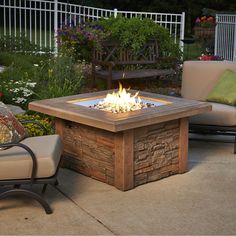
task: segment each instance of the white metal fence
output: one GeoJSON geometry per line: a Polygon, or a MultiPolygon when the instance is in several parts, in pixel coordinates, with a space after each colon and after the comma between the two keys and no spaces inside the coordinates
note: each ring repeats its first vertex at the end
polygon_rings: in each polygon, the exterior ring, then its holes
{"type": "Polygon", "coordinates": [[[216,17],[216,23],[215,44],[215,55],[217,55],[221,56],[224,60],[235,61],[236,61],[236,15],[222,14],[217,14],[216,17]]]}
{"type": "Polygon", "coordinates": [[[160,13],[142,12],[120,11],[116,9],[112,10],[97,8],[59,2],[56,0],[52,1],[48,0],[0,0],[0,36],[23,36],[30,40],[34,44],[38,44],[41,49],[46,48],[57,51],[57,31],[66,24],[78,24],[82,21],[89,20],[93,21],[103,17],[117,16],[119,14],[126,17],[133,18],[131,17],[148,18],[152,19],[155,23],[159,24],[168,29],[170,34],[174,39],[177,44],[178,42],[182,50],[183,44],[181,40],[184,38],[185,13],[179,14],[160,13]]]}

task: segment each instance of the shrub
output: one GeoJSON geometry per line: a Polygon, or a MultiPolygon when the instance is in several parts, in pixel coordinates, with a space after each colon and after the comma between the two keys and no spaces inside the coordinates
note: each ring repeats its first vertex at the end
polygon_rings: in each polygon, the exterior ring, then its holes
{"type": "Polygon", "coordinates": [[[82,71],[82,62],[76,66],[72,58],[63,56],[59,56],[46,61],[42,61],[37,68],[35,76],[37,77],[38,85],[36,93],[38,99],[44,99],[72,95],[78,93],[83,85],[83,81],[84,77],[82,71]]]}
{"type": "Polygon", "coordinates": [[[33,94],[33,89],[36,85],[36,82],[32,82],[32,81],[26,78],[23,79],[18,81],[16,80],[11,79],[9,80],[3,80],[1,84],[0,85],[0,89],[2,96],[1,95],[1,100],[5,103],[19,105],[24,108],[25,108],[30,98],[33,94]]]}
{"type": "Polygon", "coordinates": [[[0,60],[4,60],[4,53],[7,64],[11,64],[0,74],[0,98],[3,102],[20,106],[24,109],[27,109],[28,103],[34,99],[43,99],[57,97],[61,96],[72,95],[79,92],[81,87],[83,84],[82,63],[75,65],[74,60],[71,58],[59,56],[57,57],[42,56],[24,55],[16,53],[11,54],[5,52],[0,54],[0,60]]]}
{"type": "Polygon", "coordinates": [[[23,68],[13,63],[3,71],[0,75],[0,92],[2,93],[1,100],[5,103],[19,105],[23,108],[27,108],[28,103],[34,94],[34,90],[36,86],[36,82],[32,80],[32,76],[30,76],[31,72],[27,68],[23,68]]]}
{"type": "Polygon", "coordinates": [[[21,34],[23,35],[15,36],[9,36],[11,35],[1,36],[0,39],[0,50],[3,51],[12,52],[31,53],[40,52],[38,51],[50,52],[50,50],[51,49],[43,47],[41,49],[39,45],[33,43],[25,37],[25,35],[21,34]]]}
{"type": "Polygon", "coordinates": [[[46,60],[49,58],[51,58],[51,55],[49,54],[28,54],[12,52],[4,52],[0,51],[0,64],[6,66],[10,66],[13,64],[14,64],[18,67],[22,68],[22,70],[27,70],[29,73],[29,70],[31,70],[33,65],[36,64],[37,64],[41,61],[46,60]]]}
{"type": "Polygon", "coordinates": [[[44,126],[47,132],[44,135],[44,130],[37,125],[33,123],[23,123],[23,125],[27,131],[27,134],[31,137],[35,136],[39,136],[53,134],[54,132],[54,130],[52,126],[52,120],[50,117],[42,116],[41,116],[37,114],[28,115],[30,114],[26,114],[22,115],[18,115],[16,116],[18,120],[23,121],[28,121],[30,120],[37,121],[43,126],[44,126]]]}
{"type": "Polygon", "coordinates": [[[85,22],[87,23],[83,23],[76,25],[67,25],[63,26],[63,28],[58,30],[58,39],[61,53],[68,56],[72,57],[77,60],[84,60],[88,62],[90,62],[92,58],[92,53],[93,47],[98,46],[101,39],[105,37],[104,33],[103,32],[103,28],[99,25],[93,23],[85,22]]]}
{"type": "Polygon", "coordinates": [[[3,102],[18,105],[25,109],[27,106],[29,101],[34,98],[35,94],[34,92],[35,90],[37,80],[36,69],[38,64],[42,61],[48,60],[49,56],[45,54],[43,55],[24,54],[20,53],[8,52],[0,52],[0,64],[7,66],[5,70],[0,74],[0,91],[2,94],[1,99],[3,102]]]}
{"type": "Polygon", "coordinates": [[[80,24],[76,26],[64,26],[62,30],[59,30],[58,34],[61,47],[61,51],[65,54],[71,56],[76,59],[82,59],[90,62],[92,57],[92,51],[93,47],[99,48],[103,40],[107,41],[112,40],[119,41],[122,47],[128,47],[134,51],[134,52],[138,52],[148,40],[153,39],[157,39],[159,43],[160,47],[160,56],[170,56],[180,58],[181,54],[179,47],[170,36],[168,31],[163,27],[155,23],[149,19],[131,18],[131,19],[123,17],[118,16],[117,18],[111,17],[107,19],[101,19],[95,22],[91,23],[86,23],[80,24]]]}
{"type": "Polygon", "coordinates": [[[146,19],[135,18],[131,18],[131,19],[123,17],[118,16],[117,18],[111,17],[112,18],[98,20],[96,23],[100,25],[104,28],[105,34],[107,31],[108,39],[111,40],[117,40],[121,42],[121,46],[131,48],[135,52],[139,51],[148,40],[153,39],[157,39],[160,47],[160,56],[171,56],[180,57],[181,53],[178,46],[170,36],[168,31],[163,27],[155,23],[151,19],[145,18],[146,19]]]}

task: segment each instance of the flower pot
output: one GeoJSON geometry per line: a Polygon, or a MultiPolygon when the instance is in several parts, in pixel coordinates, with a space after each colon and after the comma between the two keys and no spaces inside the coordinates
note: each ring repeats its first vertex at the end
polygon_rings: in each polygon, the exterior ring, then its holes
{"type": "Polygon", "coordinates": [[[213,38],[215,34],[215,26],[207,27],[195,26],[194,29],[194,33],[196,38],[200,40],[207,40],[213,38]]]}

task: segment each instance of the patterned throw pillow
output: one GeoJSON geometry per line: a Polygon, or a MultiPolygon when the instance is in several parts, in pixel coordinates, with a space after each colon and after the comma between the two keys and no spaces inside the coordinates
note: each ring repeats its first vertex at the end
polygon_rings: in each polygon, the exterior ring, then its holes
{"type": "Polygon", "coordinates": [[[16,119],[12,113],[4,103],[0,102],[0,143],[18,142],[24,138],[26,133],[24,128],[18,120],[16,119]]]}

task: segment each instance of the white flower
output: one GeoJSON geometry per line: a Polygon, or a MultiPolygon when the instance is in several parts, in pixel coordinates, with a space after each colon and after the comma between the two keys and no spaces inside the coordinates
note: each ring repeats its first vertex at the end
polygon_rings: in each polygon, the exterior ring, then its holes
{"type": "Polygon", "coordinates": [[[20,91],[20,89],[18,88],[16,88],[12,90],[14,91],[12,92],[16,93],[20,91]]]}
{"type": "Polygon", "coordinates": [[[23,93],[24,98],[25,97],[28,97],[32,95],[33,93],[33,91],[26,89],[28,90],[24,90],[23,93]]]}
{"type": "Polygon", "coordinates": [[[25,84],[28,86],[34,88],[35,87],[37,83],[35,82],[29,82],[25,84]]]}
{"type": "Polygon", "coordinates": [[[38,64],[34,64],[35,68],[36,67],[40,66],[38,64]]]}
{"type": "Polygon", "coordinates": [[[18,97],[16,98],[11,99],[15,101],[15,103],[19,103],[17,104],[21,103],[25,103],[27,100],[27,99],[18,97]]]}

